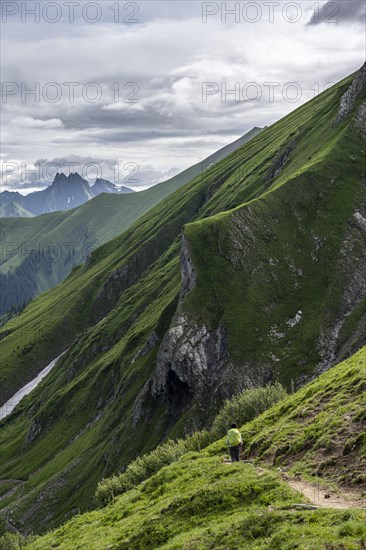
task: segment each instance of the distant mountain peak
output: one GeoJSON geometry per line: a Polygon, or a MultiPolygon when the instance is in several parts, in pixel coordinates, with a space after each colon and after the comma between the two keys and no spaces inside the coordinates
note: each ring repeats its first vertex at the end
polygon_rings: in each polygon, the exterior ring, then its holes
{"type": "Polygon", "coordinates": [[[87,180],[83,179],[78,172],[73,172],[75,173],[70,173],[70,175],[68,177],[69,180],[72,181],[81,181],[87,183],[87,180]]]}
{"type": "Polygon", "coordinates": [[[87,184],[87,180],[81,177],[79,173],[78,172],[72,173],[71,172],[68,176],[62,172],[58,172],[57,174],[56,172],[52,185],[51,183],[51,187],[54,183],[57,183],[61,181],[69,183],[81,182],[87,184]]]}
{"type": "Polygon", "coordinates": [[[97,178],[95,182],[91,187],[93,193],[99,194],[103,192],[110,193],[131,193],[135,192],[134,190],[124,186],[119,187],[113,183],[108,180],[101,178],[97,178]]]}
{"type": "Polygon", "coordinates": [[[67,179],[67,176],[62,172],[57,172],[54,177],[53,183],[57,182],[58,181],[63,179],[67,179]]]}

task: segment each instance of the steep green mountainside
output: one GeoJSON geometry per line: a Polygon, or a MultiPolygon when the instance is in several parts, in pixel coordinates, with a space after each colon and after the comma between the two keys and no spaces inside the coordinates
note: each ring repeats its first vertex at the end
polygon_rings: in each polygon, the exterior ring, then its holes
{"type": "Polygon", "coordinates": [[[53,287],[64,279],[76,265],[84,263],[93,250],[117,236],[127,229],[140,217],[165,198],[235,150],[260,133],[261,128],[253,128],[250,132],[211,155],[206,159],[170,179],[144,191],[119,195],[102,193],[95,198],[72,210],[41,215],[31,219],[25,219],[25,210],[21,219],[1,219],[0,236],[2,244],[2,251],[0,259],[0,315],[53,287]]]}
{"type": "Polygon", "coordinates": [[[60,353],[68,350],[48,376],[0,425],[1,479],[24,480],[0,504],[23,531],[42,531],[91,506],[93,492],[100,479],[126,466],[135,456],[149,451],[167,436],[174,437],[208,424],[225,398],[245,388],[277,378],[289,385],[298,385],[334,365],[344,355],[360,348],[365,339],[365,138],[365,67],[269,128],[161,202],[116,239],[96,250],[84,266],[78,266],[62,284],[34,300],[23,313],[2,327],[1,404],[60,353]]]}
{"type": "MultiPolygon", "coordinates": [[[[294,474],[309,475],[319,484],[329,486],[329,482],[349,482],[360,492],[366,485],[366,347],[243,427],[245,457],[255,461],[251,464],[242,463],[235,465],[224,463],[227,452],[223,439],[199,452],[189,452],[115,499],[108,507],[75,517],[59,529],[29,543],[26,548],[37,550],[53,548],[67,549],[82,548],[93,550],[135,548],[187,549],[192,548],[293,549],[360,549],[366,542],[365,511],[360,510],[364,503],[359,499],[358,508],[346,510],[326,509],[302,509],[293,505],[307,502],[306,498],[286,484],[277,468],[288,466],[286,477],[291,479],[294,474]]],[[[316,505],[325,506],[320,498],[316,505]]]]}

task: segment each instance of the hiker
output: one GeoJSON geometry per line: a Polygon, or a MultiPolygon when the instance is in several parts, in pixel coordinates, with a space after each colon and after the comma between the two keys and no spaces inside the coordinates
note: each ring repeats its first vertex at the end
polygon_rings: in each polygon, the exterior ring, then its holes
{"type": "Polygon", "coordinates": [[[232,423],[228,432],[226,442],[229,448],[230,458],[231,456],[231,462],[239,462],[239,458],[240,446],[242,443],[242,437],[237,427],[236,423],[232,423]]]}

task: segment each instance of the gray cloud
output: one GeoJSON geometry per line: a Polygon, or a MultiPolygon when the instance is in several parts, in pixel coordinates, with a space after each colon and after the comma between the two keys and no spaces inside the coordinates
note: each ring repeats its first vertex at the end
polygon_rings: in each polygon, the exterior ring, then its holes
{"type": "Polygon", "coordinates": [[[67,175],[76,171],[91,184],[98,178],[106,179],[117,185],[124,185],[139,190],[166,180],[177,174],[180,170],[174,167],[164,171],[151,164],[139,164],[116,158],[103,158],[91,156],[70,155],[61,157],[37,159],[32,167],[27,171],[20,166],[15,174],[7,180],[6,188],[10,190],[16,190],[29,192],[45,188],[53,182],[56,173],[61,171],[67,175]]]}
{"type": "Polygon", "coordinates": [[[317,25],[322,23],[355,22],[362,24],[366,24],[366,5],[365,0],[328,0],[320,10],[314,12],[312,17],[308,24],[311,25],[317,25]]]}
{"type": "MultiPolygon", "coordinates": [[[[38,81],[42,87],[46,82],[80,82],[81,86],[95,81],[103,88],[103,97],[96,103],[88,103],[79,90],[73,103],[63,96],[56,104],[41,98],[37,103],[28,96],[24,102],[18,96],[10,97],[6,103],[2,103],[3,161],[26,162],[32,166],[36,159],[79,158],[84,162],[117,160],[124,163],[133,162],[140,166],[141,187],[160,181],[173,168],[183,170],[256,126],[270,125],[314,96],[314,83],[320,83],[320,91],[327,83],[334,83],[357,69],[363,62],[365,31],[360,25],[354,25],[351,33],[346,25],[307,25],[315,1],[301,0],[302,18],[295,25],[285,21],[282,12],[283,1],[277,9],[274,25],[262,20],[255,24],[236,23],[232,19],[224,25],[219,12],[204,25],[201,18],[202,3],[195,1],[139,1],[139,23],[135,25],[114,24],[112,18],[114,0],[99,2],[103,10],[103,19],[95,25],[88,24],[79,17],[72,24],[64,18],[57,24],[20,22],[19,14],[2,27],[3,64],[2,77],[5,82],[25,83],[30,89],[38,81]],[[230,93],[223,101],[219,92],[202,102],[202,86],[203,82],[214,82],[219,87],[225,84],[230,91],[238,82],[241,88],[251,81],[262,87],[263,95],[257,103],[237,102],[230,93]],[[283,98],[283,87],[289,82],[297,82],[303,92],[297,104],[283,98]],[[123,103],[124,84],[135,81],[139,87],[137,104],[123,103]],[[114,103],[110,88],[115,82],[119,82],[122,96],[118,104],[114,103]],[[273,102],[269,101],[267,82],[279,82],[273,102]]],[[[362,13],[359,2],[350,1],[342,5],[343,21],[353,22],[362,13]]]]}

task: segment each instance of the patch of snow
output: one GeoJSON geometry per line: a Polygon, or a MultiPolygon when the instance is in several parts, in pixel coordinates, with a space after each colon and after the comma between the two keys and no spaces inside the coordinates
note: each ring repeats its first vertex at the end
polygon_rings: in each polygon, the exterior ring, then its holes
{"type": "Polygon", "coordinates": [[[13,395],[0,409],[0,419],[2,419],[9,415],[18,403],[27,395],[34,389],[36,388],[41,381],[52,369],[56,364],[61,357],[65,352],[64,352],[55,359],[46,367],[30,382],[24,386],[13,395]]]}

